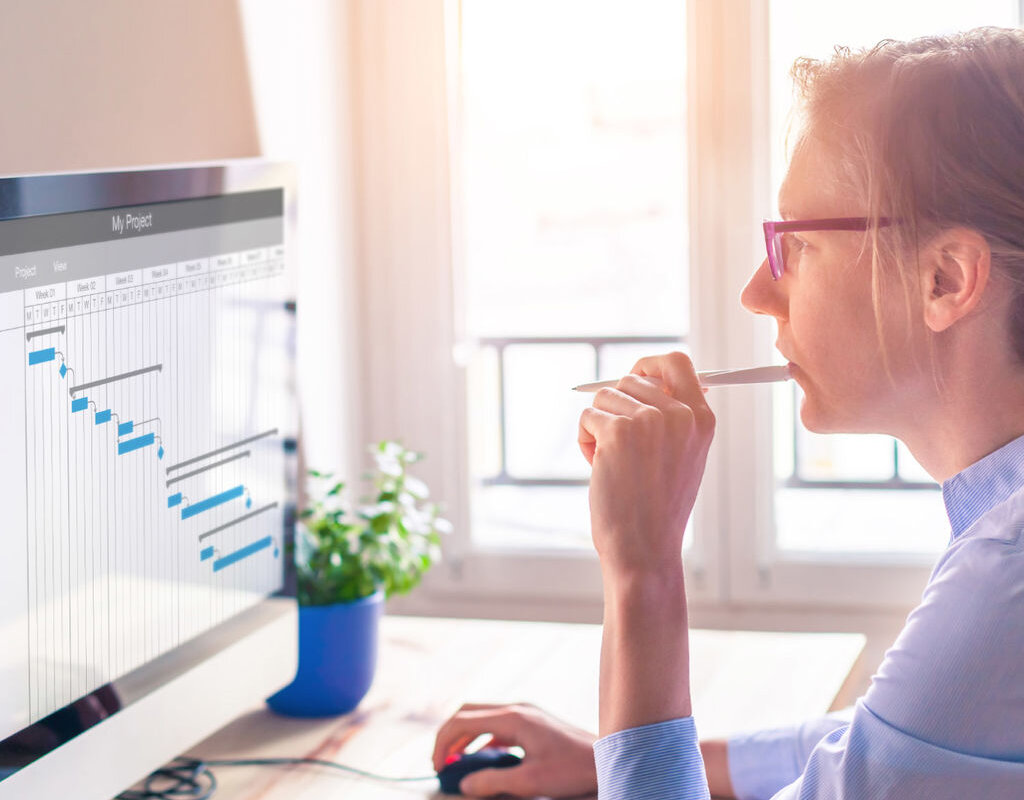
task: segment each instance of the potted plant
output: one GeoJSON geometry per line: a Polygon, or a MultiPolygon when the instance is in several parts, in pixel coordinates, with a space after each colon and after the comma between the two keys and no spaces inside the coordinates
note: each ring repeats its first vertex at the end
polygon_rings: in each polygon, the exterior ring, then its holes
{"type": "Polygon", "coordinates": [[[419,583],[423,575],[441,557],[440,536],[451,531],[450,522],[439,516],[440,506],[426,503],[428,488],[422,481],[407,473],[408,467],[422,458],[422,454],[405,449],[399,442],[383,441],[371,447],[377,468],[365,477],[372,478],[376,499],[353,510],[343,500],[344,483],[335,480],[333,474],[310,470],[310,505],[301,512],[292,550],[296,569],[299,610],[299,667],[294,681],[266,701],[274,711],[295,716],[327,716],[353,711],[371,686],[376,663],[378,624],[387,596],[406,593],[419,583]]]}

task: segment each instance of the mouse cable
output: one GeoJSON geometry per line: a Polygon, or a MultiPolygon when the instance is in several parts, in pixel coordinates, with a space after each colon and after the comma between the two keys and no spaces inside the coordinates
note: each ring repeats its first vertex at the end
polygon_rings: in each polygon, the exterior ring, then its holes
{"type": "Polygon", "coordinates": [[[382,781],[395,782],[409,782],[437,780],[437,775],[418,777],[387,777],[327,760],[312,758],[265,758],[200,760],[179,757],[166,766],[156,770],[147,777],[141,790],[128,790],[118,795],[116,800],[209,800],[216,791],[217,781],[209,766],[253,766],[312,765],[327,767],[382,781]]]}

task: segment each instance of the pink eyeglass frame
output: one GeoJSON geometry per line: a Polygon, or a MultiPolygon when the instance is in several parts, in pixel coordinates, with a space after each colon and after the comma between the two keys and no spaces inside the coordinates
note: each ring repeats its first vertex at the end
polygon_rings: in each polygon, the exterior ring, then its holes
{"type": "MultiPolygon", "coordinates": [[[[872,219],[865,217],[845,217],[843,218],[807,219],[799,220],[764,220],[763,224],[770,274],[775,281],[782,277],[784,269],[784,262],[782,246],[782,234],[803,231],[866,231],[872,226],[872,219]]],[[[892,224],[892,220],[886,217],[880,217],[877,223],[879,227],[884,227],[892,224]]]]}

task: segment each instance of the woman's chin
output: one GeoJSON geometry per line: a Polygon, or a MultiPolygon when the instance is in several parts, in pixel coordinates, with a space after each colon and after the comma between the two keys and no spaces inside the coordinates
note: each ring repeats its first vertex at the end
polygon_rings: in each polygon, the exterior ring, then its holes
{"type": "Polygon", "coordinates": [[[820,393],[811,385],[802,371],[794,371],[793,374],[801,389],[801,394],[799,408],[799,417],[804,429],[814,433],[831,433],[842,432],[842,426],[837,418],[836,409],[823,405],[820,400],[820,393]]]}
{"type": "Polygon", "coordinates": [[[829,405],[818,401],[816,393],[812,392],[809,396],[805,391],[800,403],[799,415],[802,426],[812,433],[829,434],[875,433],[881,430],[876,426],[867,426],[865,417],[852,412],[848,406],[841,408],[836,405],[829,405]]]}
{"type": "Polygon", "coordinates": [[[818,407],[814,403],[807,400],[805,394],[800,404],[799,415],[801,423],[806,430],[815,433],[827,433],[832,431],[831,427],[827,424],[827,420],[818,407]]]}

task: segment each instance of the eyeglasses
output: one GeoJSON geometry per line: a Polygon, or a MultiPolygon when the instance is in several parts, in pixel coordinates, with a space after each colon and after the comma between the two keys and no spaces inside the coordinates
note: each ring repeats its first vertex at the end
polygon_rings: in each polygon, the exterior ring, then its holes
{"type": "MultiPolygon", "coordinates": [[[[777,280],[782,276],[790,248],[790,241],[784,234],[803,231],[867,231],[872,225],[872,219],[864,217],[852,217],[848,218],[835,218],[775,221],[765,220],[763,226],[767,250],[769,270],[773,279],[777,280]]],[[[880,228],[893,224],[889,218],[881,217],[877,223],[880,228]]]]}

